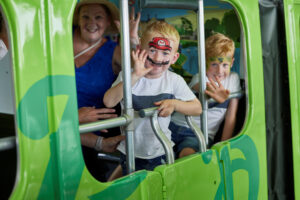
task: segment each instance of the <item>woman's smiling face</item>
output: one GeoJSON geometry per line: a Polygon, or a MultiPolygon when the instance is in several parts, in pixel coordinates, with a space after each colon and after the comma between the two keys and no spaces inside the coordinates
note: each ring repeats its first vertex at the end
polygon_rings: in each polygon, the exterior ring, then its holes
{"type": "Polygon", "coordinates": [[[110,25],[110,18],[104,7],[98,4],[89,4],[91,5],[86,5],[81,7],[80,9],[79,16],[79,25],[81,33],[81,37],[87,42],[89,43],[93,43],[99,40],[103,35],[106,30],[110,25]]]}

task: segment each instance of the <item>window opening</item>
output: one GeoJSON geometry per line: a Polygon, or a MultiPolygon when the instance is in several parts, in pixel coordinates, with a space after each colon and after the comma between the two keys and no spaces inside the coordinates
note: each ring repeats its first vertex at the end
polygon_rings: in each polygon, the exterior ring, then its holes
{"type": "Polygon", "coordinates": [[[15,182],[16,178],[17,164],[17,155],[16,146],[15,139],[16,141],[15,132],[15,108],[13,80],[10,45],[9,38],[9,32],[6,19],[1,7],[0,8],[0,134],[0,159],[2,164],[0,166],[0,184],[1,190],[0,199],[8,199],[13,189],[15,182]]]}

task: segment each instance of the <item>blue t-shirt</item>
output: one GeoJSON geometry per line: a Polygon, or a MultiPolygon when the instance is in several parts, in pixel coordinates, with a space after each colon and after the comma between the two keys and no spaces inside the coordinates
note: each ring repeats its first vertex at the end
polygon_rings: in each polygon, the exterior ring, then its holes
{"type": "Polygon", "coordinates": [[[79,68],[75,67],[76,81],[78,108],[85,107],[90,107],[95,106],[96,108],[100,108],[105,107],[103,103],[103,97],[106,91],[110,88],[116,77],[112,69],[112,59],[115,47],[118,45],[114,42],[107,38],[108,40],[104,44],[87,63],[79,68]]]}

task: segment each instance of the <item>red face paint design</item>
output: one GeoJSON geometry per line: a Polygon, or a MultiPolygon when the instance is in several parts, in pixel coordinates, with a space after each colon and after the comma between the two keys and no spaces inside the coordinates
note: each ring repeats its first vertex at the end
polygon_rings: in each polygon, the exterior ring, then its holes
{"type": "Polygon", "coordinates": [[[168,39],[160,37],[154,37],[150,43],[149,41],[149,47],[153,47],[157,49],[163,50],[167,50],[171,51],[172,48],[170,47],[170,43],[168,39]]]}

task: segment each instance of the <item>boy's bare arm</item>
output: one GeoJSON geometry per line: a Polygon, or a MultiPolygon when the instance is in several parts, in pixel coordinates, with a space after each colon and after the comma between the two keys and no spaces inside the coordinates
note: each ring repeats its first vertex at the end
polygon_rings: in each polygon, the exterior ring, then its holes
{"type": "MultiPolygon", "coordinates": [[[[132,58],[134,63],[134,67],[133,71],[131,75],[131,84],[132,86],[136,84],[136,83],[141,77],[145,76],[148,72],[152,70],[151,68],[146,68],[144,67],[146,59],[148,54],[145,50],[139,51],[141,50],[137,50],[132,52],[132,58]]],[[[109,108],[116,106],[123,98],[123,82],[121,82],[116,85],[108,90],[105,94],[103,100],[105,106],[109,108]]]]}
{"type": "Polygon", "coordinates": [[[103,102],[106,107],[111,108],[117,105],[123,98],[123,82],[121,82],[119,83],[113,87],[106,91],[105,96],[104,94],[103,102]]]}
{"type": "Polygon", "coordinates": [[[222,134],[221,141],[223,141],[231,138],[235,127],[236,119],[236,115],[238,107],[238,101],[239,101],[236,97],[235,99],[231,99],[225,117],[225,122],[222,134]]]}
{"type": "Polygon", "coordinates": [[[175,99],[169,99],[160,101],[155,103],[156,106],[159,106],[158,111],[159,109],[159,116],[164,117],[166,117],[173,113],[175,111],[179,112],[185,115],[190,115],[194,116],[199,115],[202,113],[202,108],[201,104],[197,98],[194,99],[190,101],[183,101],[175,99]]]}

